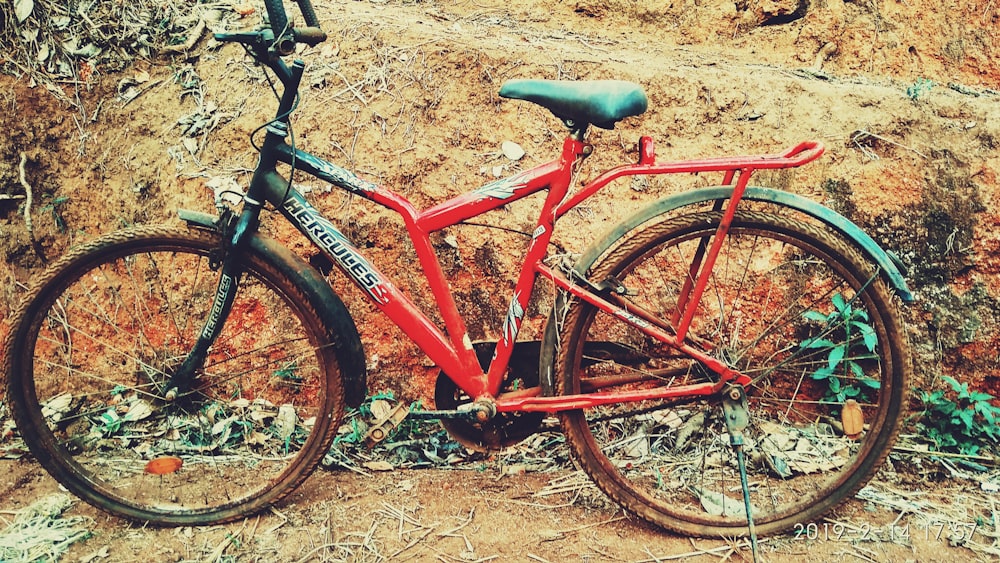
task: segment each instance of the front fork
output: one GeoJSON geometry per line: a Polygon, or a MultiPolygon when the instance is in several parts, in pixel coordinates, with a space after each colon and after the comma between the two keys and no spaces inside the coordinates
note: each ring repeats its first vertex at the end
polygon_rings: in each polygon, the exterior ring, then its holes
{"type": "Polygon", "coordinates": [[[243,272],[242,263],[242,255],[246,248],[249,240],[259,224],[259,215],[262,205],[248,198],[245,202],[242,213],[236,221],[234,226],[227,226],[230,215],[224,212],[220,219],[220,226],[223,231],[223,242],[220,277],[208,317],[191,350],[169,379],[164,395],[165,400],[172,401],[189,393],[193,389],[197,371],[202,368],[211,347],[220,334],[234,303],[243,272]]]}

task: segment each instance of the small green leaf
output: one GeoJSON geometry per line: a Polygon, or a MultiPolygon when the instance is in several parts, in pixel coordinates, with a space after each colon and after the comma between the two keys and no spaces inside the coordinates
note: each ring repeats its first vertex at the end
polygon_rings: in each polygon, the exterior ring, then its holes
{"type": "Polygon", "coordinates": [[[839,378],[835,376],[832,376],[827,379],[829,386],[830,391],[835,394],[840,393],[841,389],[841,383],[839,378]]]}
{"type": "Polygon", "coordinates": [[[877,342],[877,336],[873,328],[867,324],[855,321],[850,324],[860,331],[866,348],[870,352],[874,352],[877,342]]]}
{"type": "Polygon", "coordinates": [[[804,342],[800,346],[803,348],[812,349],[827,348],[831,348],[836,347],[836,344],[829,340],[825,339],[815,339],[804,342]]]}
{"type": "Polygon", "coordinates": [[[818,311],[811,310],[803,313],[803,318],[810,321],[821,322],[825,322],[828,320],[828,316],[818,311]]]}
{"type": "Polygon", "coordinates": [[[832,371],[840,364],[844,357],[846,353],[846,347],[842,346],[838,346],[831,349],[827,360],[829,369],[832,371]]]}
{"type": "Polygon", "coordinates": [[[970,393],[968,398],[972,401],[978,403],[988,401],[992,399],[992,395],[986,393],[976,392],[974,391],[970,393]]]}
{"type": "Polygon", "coordinates": [[[952,390],[958,393],[962,391],[962,385],[957,380],[952,377],[946,375],[941,378],[947,383],[948,383],[952,390]]]}
{"type": "Polygon", "coordinates": [[[958,416],[961,421],[965,424],[966,428],[972,429],[975,425],[974,420],[975,411],[966,409],[958,411],[958,416]]]}
{"type": "Polygon", "coordinates": [[[831,297],[832,302],[836,309],[842,313],[844,313],[848,306],[843,297],[840,293],[836,293],[831,297]]]}
{"type": "Polygon", "coordinates": [[[870,388],[875,389],[880,389],[881,385],[879,381],[869,377],[860,377],[860,382],[870,388]]]}

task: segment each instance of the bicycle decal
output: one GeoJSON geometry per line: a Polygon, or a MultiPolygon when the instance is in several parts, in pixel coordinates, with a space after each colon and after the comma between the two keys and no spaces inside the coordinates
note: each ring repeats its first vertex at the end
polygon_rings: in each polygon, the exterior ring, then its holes
{"type": "Polygon", "coordinates": [[[225,307],[224,300],[230,289],[233,279],[228,275],[222,272],[216,295],[215,302],[202,333],[203,337],[207,338],[214,334],[218,325],[219,320],[225,307]]]}
{"type": "Polygon", "coordinates": [[[527,187],[527,182],[521,179],[529,175],[527,173],[522,173],[506,178],[500,179],[485,185],[475,190],[474,193],[479,195],[483,198],[491,198],[501,200],[509,199],[513,197],[518,189],[527,187]]]}
{"type": "Polygon", "coordinates": [[[343,234],[328,220],[321,215],[312,205],[303,200],[288,198],[282,206],[299,224],[300,229],[304,232],[319,246],[335,259],[344,271],[378,303],[383,305],[389,302],[389,291],[378,273],[343,234]]]}
{"type": "Polygon", "coordinates": [[[501,331],[505,344],[510,345],[516,337],[520,324],[525,312],[520,303],[520,293],[515,292],[511,302],[501,331]]]}
{"type": "Polygon", "coordinates": [[[370,193],[379,189],[376,184],[360,178],[352,172],[334,164],[303,151],[296,151],[295,157],[314,170],[317,177],[335,185],[357,192],[370,193]]]}

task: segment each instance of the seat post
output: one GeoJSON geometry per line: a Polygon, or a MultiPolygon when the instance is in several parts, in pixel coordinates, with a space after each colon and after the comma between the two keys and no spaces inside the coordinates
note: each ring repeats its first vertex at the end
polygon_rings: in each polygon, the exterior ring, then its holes
{"type": "Polygon", "coordinates": [[[570,132],[570,137],[574,140],[580,142],[584,142],[585,137],[589,127],[589,123],[581,123],[579,124],[573,120],[569,119],[566,119],[562,121],[570,132]]]}

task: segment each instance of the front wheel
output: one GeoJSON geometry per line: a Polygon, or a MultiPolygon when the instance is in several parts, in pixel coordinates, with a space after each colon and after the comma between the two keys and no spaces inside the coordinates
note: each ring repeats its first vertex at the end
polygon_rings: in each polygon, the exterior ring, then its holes
{"type": "Polygon", "coordinates": [[[167,393],[170,377],[187,355],[209,315],[219,276],[216,265],[220,239],[212,231],[154,228],[135,229],[107,236],[68,254],[47,273],[18,312],[4,351],[8,388],[18,429],[37,460],[66,488],[92,504],[124,518],[170,525],[192,525],[225,522],[259,510],[283,498],[307,477],[329,447],[344,409],[340,367],[328,341],[330,332],[293,281],[282,270],[256,253],[246,253],[238,295],[223,329],[190,387],[176,398],[167,393]]]}
{"type": "MultiPolygon", "coordinates": [[[[759,534],[770,534],[813,521],[861,488],[884,460],[898,432],[910,365],[905,335],[898,310],[886,285],[853,248],[825,230],[766,213],[737,212],[691,323],[686,341],[752,379],[747,387],[749,423],[743,434],[749,476],[751,511],[759,534]]],[[[719,397],[701,397],[680,401],[646,401],[561,413],[561,420],[574,457],[602,490],[630,511],[655,524],[690,535],[719,537],[745,534],[747,523],[735,453],[732,448],[719,397]]],[[[586,303],[566,300],[553,313],[562,345],[555,352],[556,391],[565,394],[672,386],[718,380],[713,371],[586,303]],[[611,341],[627,352],[600,353],[611,341]]],[[[595,284],[611,280],[627,309],[651,312],[665,330],[674,331],[693,280],[691,272],[721,222],[721,212],[704,212],[679,217],[654,219],[613,243],[585,273],[595,284]]]]}

